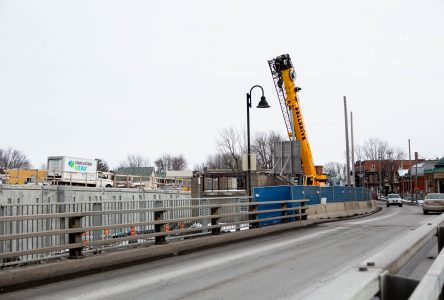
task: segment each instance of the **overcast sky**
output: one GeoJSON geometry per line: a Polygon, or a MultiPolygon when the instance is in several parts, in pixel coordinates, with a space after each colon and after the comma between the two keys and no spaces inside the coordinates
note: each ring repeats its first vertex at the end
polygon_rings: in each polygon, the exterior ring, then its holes
{"type": "MultiPolygon", "coordinates": [[[[407,151],[407,139],[412,139],[412,151],[418,151],[421,157],[432,158],[444,155],[444,2],[436,0],[424,1],[179,1],[8,1],[0,0],[0,148],[15,147],[26,153],[37,168],[51,155],[66,155],[87,158],[104,158],[113,168],[129,153],[140,154],[154,161],[161,153],[184,154],[192,168],[216,150],[216,141],[220,127],[246,128],[246,93],[255,83],[263,86],[271,108],[263,110],[251,109],[252,132],[274,130],[285,133],[285,127],[267,61],[281,54],[289,53],[296,69],[302,109],[316,165],[344,159],[345,140],[342,97],[346,95],[355,120],[355,142],[360,143],[371,137],[378,137],[407,151]]],[[[253,106],[260,100],[259,90],[253,93],[253,106]]]]}

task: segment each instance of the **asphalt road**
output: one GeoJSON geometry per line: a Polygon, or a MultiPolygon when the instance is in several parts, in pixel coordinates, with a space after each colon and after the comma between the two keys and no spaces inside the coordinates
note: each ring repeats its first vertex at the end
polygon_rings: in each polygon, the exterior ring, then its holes
{"type": "Polygon", "coordinates": [[[368,217],[338,222],[327,223],[308,228],[281,233],[234,244],[165,259],[117,270],[86,276],[79,278],[0,295],[0,299],[229,299],[297,299],[307,295],[314,289],[321,287],[346,269],[355,267],[367,257],[382,249],[386,245],[393,242],[404,233],[412,230],[436,216],[432,215],[423,216],[421,208],[406,205],[402,208],[396,207],[385,208],[380,212],[368,217]]]}

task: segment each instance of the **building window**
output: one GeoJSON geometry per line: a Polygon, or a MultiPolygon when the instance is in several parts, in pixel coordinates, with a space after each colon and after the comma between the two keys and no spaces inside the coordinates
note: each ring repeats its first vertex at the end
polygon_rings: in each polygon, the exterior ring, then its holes
{"type": "Polygon", "coordinates": [[[375,171],[376,169],[374,164],[372,165],[371,166],[371,171],[375,171]]]}

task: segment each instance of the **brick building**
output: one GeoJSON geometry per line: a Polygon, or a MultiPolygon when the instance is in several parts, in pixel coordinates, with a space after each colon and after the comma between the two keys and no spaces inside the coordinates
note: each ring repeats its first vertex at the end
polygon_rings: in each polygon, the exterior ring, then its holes
{"type": "Polygon", "coordinates": [[[403,196],[409,199],[411,191],[416,195],[418,199],[423,199],[424,197],[431,189],[427,188],[428,184],[426,178],[426,170],[433,169],[437,161],[435,160],[426,160],[414,164],[408,170],[400,179],[400,188],[399,193],[403,196]]]}
{"type": "MultiPolygon", "coordinates": [[[[367,160],[363,161],[358,161],[355,163],[356,177],[356,185],[368,188],[375,192],[379,192],[384,195],[391,193],[400,193],[400,183],[403,179],[403,174],[416,162],[407,160],[367,160]]],[[[425,161],[422,158],[417,163],[425,161]]]]}

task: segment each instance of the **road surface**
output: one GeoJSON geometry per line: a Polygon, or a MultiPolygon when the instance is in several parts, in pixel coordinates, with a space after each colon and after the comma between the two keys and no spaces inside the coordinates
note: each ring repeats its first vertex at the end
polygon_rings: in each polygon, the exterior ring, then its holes
{"type": "Polygon", "coordinates": [[[380,212],[368,217],[344,221],[327,223],[307,228],[272,235],[234,244],[164,259],[125,268],[82,277],[0,295],[0,299],[164,299],[297,299],[307,295],[314,289],[321,287],[346,269],[357,266],[367,257],[375,253],[407,232],[412,230],[436,216],[432,215],[424,216],[420,207],[406,205],[402,208],[396,207],[385,208],[380,212]]]}

